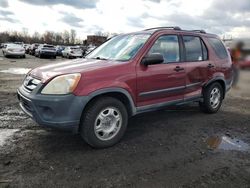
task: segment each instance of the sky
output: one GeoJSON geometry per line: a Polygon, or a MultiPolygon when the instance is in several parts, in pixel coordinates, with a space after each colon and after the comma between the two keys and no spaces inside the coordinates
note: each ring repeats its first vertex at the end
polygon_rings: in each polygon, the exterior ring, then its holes
{"type": "Polygon", "coordinates": [[[203,29],[207,32],[213,33],[225,38],[250,38],[250,0],[0,0],[0,31],[22,31],[25,27],[31,35],[36,31],[42,33],[46,31],[51,31],[60,32],[72,29],[76,30],[78,38],[84,39],[89,34],[94,34],[98,32],[123,33],[137,31],[152,27],[165,26],[178,26],[184,29],[203,29]]]}

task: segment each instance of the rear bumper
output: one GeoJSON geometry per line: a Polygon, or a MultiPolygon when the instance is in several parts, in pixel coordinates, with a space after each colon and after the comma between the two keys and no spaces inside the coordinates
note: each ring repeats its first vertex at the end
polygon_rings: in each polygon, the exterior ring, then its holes
{"type": "Polygon", "coordinates": [[[82,57],[82,54],[76,54],[70,53],[69,56],[74,57],[82,57]]]}
{"type": "Polygon", "coordinates": [[[229,78],[231,79],[227,79],[226,82],[226,89],[225,87],[227,93],[232,87],[233,82],[233,78],[229,78]]]}
{"type": "Polygon", "coordinates": [[[74,132],[78,131],[80,120],[82,112],[88,101],[88,97],[82,96],[76,96],[72,94],[64,95],[44,95],[38,94],[34,95],[25,91],[21,86],[17,91],[17,95],[19,102],[19,104],[23,111],[29,116],[37,123],[42,126],[67,130],[70,130],[74,132]]]}
{"type": "Polygon", "coordinates": [[[47,51],[41,51],[40,54],[46,56],[56,56],[56,50],[55,52],[47,51]]]}
{"type": "Polygon", "coordinates": [[[21,52],[11,52],[7,51],[6,50],[5,55],[10,56],[21,56],[25,55],[25,51],[21,52]]]}

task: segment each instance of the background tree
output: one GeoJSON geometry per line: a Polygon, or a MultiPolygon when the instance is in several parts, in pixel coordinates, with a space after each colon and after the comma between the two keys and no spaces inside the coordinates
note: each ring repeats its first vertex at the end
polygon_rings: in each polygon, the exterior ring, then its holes
{"type": "Polygon", "coordinates": [[[69,44],[70,40],[70,35],[68,31],[66,29],[63,33],[63,36],[64,44],[69,44]]]}
{"type": "Polygon", "coordinates": [[[71,44],[75,44],[76,36],[76,31],[73,29],[71,29],[70,34],[70,42],[71,44]]]}
{"type": "Polygon", "coordinates": [[[48,44],[53,44],[53,40],[54,32],[50,31],[47,31],[43,34],[44,42],[48,44]]]}

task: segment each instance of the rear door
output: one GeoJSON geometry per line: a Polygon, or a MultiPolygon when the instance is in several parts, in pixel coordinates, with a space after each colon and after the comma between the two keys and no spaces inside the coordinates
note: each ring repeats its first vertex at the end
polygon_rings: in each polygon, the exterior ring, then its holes
{"type": "Polygon", "coordinates": [[[153,105],[161,103],[178,101],[182,101],[184,96],[185,84],[185,71],[182,66],[181,59],[181,54],[179,37],[176,35],[162,35],[156,38],[146,55],[153,53],[159,53],[163,55],[164,59],[164,63],[160,64],[151,65],[145,66],[138,63],[137,70],[137,106],[153,105]]]}
{"type": "Polygon", "coordinates": [[[184,54],[186,75],[185,77],[186,87],[185,92],[184,99],[190,99],[198,97],[200,97],[202,93],[202,87],[205,82],[206,84],[206,82],[211,75],[211,71],[214,67],[214,65],[210,63],[208,56],[208,51],[206,46],[202,39],[198,36],[188,35],[184,35],[182,36],[184,47],[184,54]]]}

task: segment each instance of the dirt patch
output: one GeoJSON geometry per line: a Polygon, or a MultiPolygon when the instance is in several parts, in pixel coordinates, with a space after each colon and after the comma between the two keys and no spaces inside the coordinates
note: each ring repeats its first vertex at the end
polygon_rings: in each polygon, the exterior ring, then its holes
{"type": "MultiPolygon", "coordinates": [[[[130,119],[127,131],[123,140],[113,147],[100,150],[93,149],[83,142],[79,135],[44,128],[37,125],[20,110],[16,96],[16,89],[21,83],[24,75],[16,75],[5,73],[0,73],[0,136],[7,130],[14,133],[0,149],[0,187],[250,187],[250,153],[247,151],[215,149],[208,147],[207,139],[215,135],[241,140],[248,145],[250,144],[250,94],[249,90],[250,72],[245,70],[241,75],[241,80],[239,88],[232,89],[225,99],[221,110],[216,114],[208,115],[200,112],[197,104],[148,113],[139,115],[130,119]]],[[[0,70],[6,70],[13,67],[30,68],[61,60],[40,59],[27,55],[27,59],[15,59],[16,62],[10,62],[10,59],[2,58],[0,66],[0,70]]]]}

